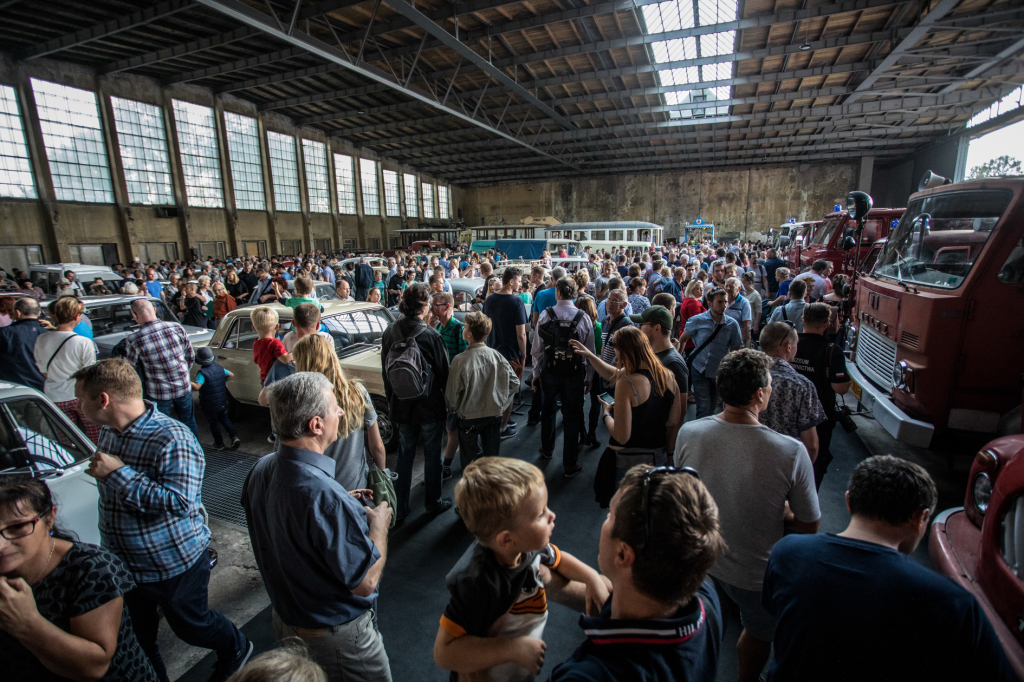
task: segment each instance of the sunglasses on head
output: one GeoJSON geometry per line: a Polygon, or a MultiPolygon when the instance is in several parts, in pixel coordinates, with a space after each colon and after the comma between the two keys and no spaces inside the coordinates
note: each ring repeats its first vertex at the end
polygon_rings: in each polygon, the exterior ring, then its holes
{"type": "Polygon", "coordinates": [[[645,550],[648,545],[651,535],[650,491],[652,478],[659,475],[682,474],[689,475],[699,480],[699,475],[697,471],[691,467],[685,467],[677,468],[673,466],[662,466],[652,468],[645,472],[643,481],[642,500],[642,511],[645,531],[644,546],[645,550]]]}

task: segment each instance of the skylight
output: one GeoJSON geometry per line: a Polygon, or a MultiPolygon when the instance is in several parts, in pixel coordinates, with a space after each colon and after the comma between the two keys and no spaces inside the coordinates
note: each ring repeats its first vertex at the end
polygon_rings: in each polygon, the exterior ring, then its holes
{"type": "MultiPolygon", "coordinates": [[[[709,83],[708,87],[675,91],[665,93],[665,103],[670,106],[707,103],[707,108],[696,107],[669,111],[672,119],[695,118],[728,114],[729,106],[715,106],[713,102],[731,99],[731,85],[713,84],[733,77],[733,61],[714,62],[691,66],[678,64],[683,61],[709,59],[733,54],[735,50],[736,31],[725,31],[696,36],[685,37],[652,43],[651,48],[656,64],[666,65],[657,72],[660,85],[667,86],[709,83]]],[[[727,22],[736,20],[737,0],[668,0],[655,4],[643,5],[642,9],[647,33],[654,34],[727,22]]]]}

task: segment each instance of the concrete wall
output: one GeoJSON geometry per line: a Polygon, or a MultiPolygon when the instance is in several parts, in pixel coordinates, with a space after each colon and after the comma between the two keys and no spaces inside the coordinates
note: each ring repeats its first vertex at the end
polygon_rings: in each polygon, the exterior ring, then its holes
{"type": "Polygon", "coordinates": [[[541,217],[551,215],[564,222],[624,220],[643,220],[666,226],[666,237],[679,237],[683,225],[699,217],[716,226],[716,235],[747,235],[751,238],[770,227],[777,227],[791,217],[800,220],[819,218],[829,212],[836,203],[844,204],[847,194],[858,182],[859,160],[855,158],[847,162],[823,164],[793,164],[743,170],[713,171],[688,171],[651,175],[623,175],[465,189],[455,193],[455,201],[468,225],[486,225],[503,218],[509,223],[515,223],[527,216],[541,217]]]}
{"type": "MultiPolygon", "coordinates": [[[[311,250],[316,239],[330,239],[334,249],[341,249],[345,239],[354,239],[358,247],[368,247],[368,239],[377,238],[384,249],[399,228],[417,228],[419,219],[406,217],[403,173],[416,175],[418,189],[421,182],[439,183],[438,178],[422,175],[412,167],[401,165],[336,138],[329,138],[319,129],[297,127],[291,119],[272,112],[259,112],[255,104],[228,94],[217,96],[207,89],[186,84],[165,88],[152,79],[128,74],[98,76],[88,67],[44,59],[21,64],[0,53],[0,83],[16,88],[39,197],[36,201],[0,198],[0,245],[41,245],[45,262],[69,261],[72,246],[84,244],[116,244],[121,263],[140,256],[140,243],[176,243],[179,256],[186,257],[197,242],[225,242],[227,254],[242,254],[242,242],[264,241],[269,254],[279,253],[281,240],[300,240],[303,250],[311,250]],[[223,126],[222,110],[258,118],[264,167],[265,211],[236,210],[223,128],[218,131],[225,207],[212,209],[188,206],[183,186],[171,100],[177,99],[215,108],[219,126],[223,126]],[[33,77],[98,93],[115,198],[115,204],[59,202],[55,200],[30,81],[33,77]],[[112,95],[162,107],[169,154],[178,217],[159,217],[157,207],[130,204],[122,173],[109,99],[112,95]],[[339,215],[333,173],[328,173],[332,213],[309,212],[301,152],[303,138],[327,143],[329,156],[333,152],[378,160],[379,204],[384,208],[382,169],[398,171],[401,216],[384,218],[362,215],[362,190],[356,169],[356,193],[357,215],[339,215]],[[266,148],[267,129],[296,137],[302,210],[298,212],[275,212],[266,148]]],[[[333,169],[333,157],[328,159],[329,169],[333,169]]],[[[422,198],[417,212],[422,216],[422,198]]]]}
{"type": "Polygon", "coordinates": [[[951,137],[943,141],[926,147],[907,158],[899,159],[884,166],[876,166],[871,191],[875,206],[884,207],[906,207],[911,194],[918,191],[918,184],[926,172],[930,171],[952,180],[956,170],[959,137],[951,137]]]}

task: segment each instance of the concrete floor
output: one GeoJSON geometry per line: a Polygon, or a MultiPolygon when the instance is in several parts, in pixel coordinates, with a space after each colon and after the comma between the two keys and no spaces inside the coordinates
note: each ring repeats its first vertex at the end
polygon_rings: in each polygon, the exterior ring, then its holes
{"type": "MultiPolygon", "coordinates": [[[[849,522],[843,497],[849,476],[858,461],[871,454],[893,454],[919,463],[931,473],[940,491],[939,509],[962,505],[970,463],[983,438],[960,438],[943,441],[943,450],[929,451],[896,443],[873,419],[857,415],[858,430],[853,434],[843,434],[837,426],[833,449],[836,456],[819,493],[823,515],[821,532],[839,532],[849,522]],[[951,469],[947,455],[953,453],[951,469]]],[[[246,530],[238,525],[211,519],[212,545],[219,552],[220,560],[212,575],[209,594],[210,605],[242,627],[270,605],[254,560],[246,530]]],[[[160,639],[171,680],[206,679],[212,659],[201,662],[210,652],[185,645],[163,624],[160,639]]],[[[404,579],[415,580],[418,554],[428,548],[420,547],[415,536],[422,525],[415,517],[417,489],[413,488],[414,512],[406,527],[392,533],[392,547],[385,572],[411,576],[404,579]],[[400,564],[410,564],[413,572],[409,573],[400,564]]],[[[249,407],[236,424],[244,442],[239,451],[257,458],[272,448],[265,440],[270,428],[267,410],[249,407]]],[[[547,471],[552,508],[562,516],[569,512],[572,525],[599,526],[605,514],[594,503],[581,510],[576,490],[570,508],[563,511],[556,507],[562,486],[561,469],[557,457],[547,471]]],[[[539,427],[526,428],[525,413],[519,418],[519,435],[503,444],[503,454],[533,461],[539,441],[539,427]]],[[[727,618],[718,680],[735,680],[736,669],[735,642],[740,630],[737,618],[727,618]]],[[[585,473],[570,483],[590,489],[599,449],[584,455],[585,473]]],[[[391,660],[396,679],[447,679],[441,670],[417,668],[420,672],[399,677],[394,653],[391,660]]],[[[548,662],[540,679],[545,679],[552,666],[565,658],[572,649],[564,646],[553,647],[549,641],[548,662]]],[[[575,617],[558,607],[553,612],[548,631],[556,624],[570,630],[575,627],[575,617]]],[[[583,560],[596,565],[596,535],[577,550],[583,560]]],[[[424,603],[407,605],[410,610],[427,612],[413,617],[436,625],[436,614],[424,603]]],[[[448,518],[443,533],[463,543],[464,527],[448,518]]],[[[425,665],[430,665],[429,654],[434,634],[433,628],[421,636],[425,665]]],[[[917,560],[928,566],[926,541],[914,555],[917,560]]],[[[213,443],[200,416],[201,441],[205,447],[213,443]]],[[[422,482],[422,460],[414,470],[414,487],[422,482]]],[[[454,480],[445,484],[445,494],[451,496],[454,480]]],[[[381,630],[388,641],[387,623],[382,619],[381,630]]],[[[382,587],[382,611],[384,606],[386,582],[382,587]]],[[[401,606],[391,603],[390,611],[400,610],[401,606]]],[[[391,455],[388,464],[393,467],[395,456],[391,455]]],[[[436,585],[436,590],[443,594],[444,586],[436,585]]],[[[460,544],[454,557],[463,550],[460,544]]],[[[693,405],[688,416],[693,419],[693,405]]]]}

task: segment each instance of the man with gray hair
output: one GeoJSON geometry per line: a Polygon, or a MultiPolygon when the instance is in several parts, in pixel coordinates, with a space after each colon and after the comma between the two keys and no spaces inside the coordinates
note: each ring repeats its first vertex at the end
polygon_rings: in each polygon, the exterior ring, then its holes
{"type": "Polygon", "coordinates": [[[280,441],[277,452],[262,458],[251,471],[244,485],[242,499],[255,558],[272,604],[274,632],[278,643],[288,637],[300,637],[330,680],[388,682],[392,679],[387,655],[375,624],[374,612],[387,552],[388,530],[393,512],[384,500],[373,506],[371,490],[345,491],[335,480],[335,461],[322,453],[337,439],[338,425],[345,412],[337,404],[332,384],[320,373],[300,372],[268,386],[272,424],[280,441]]]}
{"type": "Polygon", "coordinates": [[[37,338],[47,330],[39,323],[40,307],[35,298],[23,297],[16,301],[12,315],[13,323],[0,329],[0,355],[4,360],[0,365],[0,380],[20,384],[43,392],[45,379],[38,369],[34,359],[34,350],[37,338]]]}

